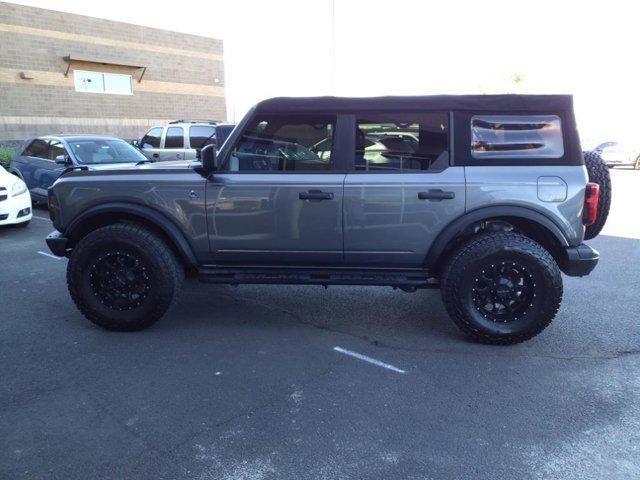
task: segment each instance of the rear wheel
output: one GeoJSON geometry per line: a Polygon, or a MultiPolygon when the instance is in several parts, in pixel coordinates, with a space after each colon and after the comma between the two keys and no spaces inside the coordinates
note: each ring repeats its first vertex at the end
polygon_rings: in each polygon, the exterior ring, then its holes
{"type": "Polygon", "coordinates": [[[635,161],[634,165],[634,169],[636,169],[636,170],[640,169],[640,156],[639,154],[635,161]]]}
{"type": "Polygon", "coordinates": [[[563,289],[560,271],[555,261],[545,249],[530,238],[511,232],[495,232],[474,237],[456,251],[444,269],[442,277],[442,295],[448,313],[459,328],[473,340],[482,343],[502,345],[519,343],[533,337],[546,328],[555,316],[560,305],[563,289]]]}
{"type": "Polygon", "coordinates": [[[128,224],[115,224],[97,229],[82,239],[74,249],[67,268],[67,282],[72,299],[86,318],[105,329],[124,331],[140,330],[149,327],[162,317],[175,301],[184,277],[183,268],[169,247],[156,234],[141,226],[128,224]]]}
{"type": "Polygon", "coordinates": [[[585,165],[587,169],[590,182],[598,183],[600,190],[597,215],[594,223],[586,227],[584,239],[589,240],[595,238],[600,232],[604,226],[608,217],[610,208],[612,191],[609,168],[605,164],[597,151],[584,152],[585,165]]]}

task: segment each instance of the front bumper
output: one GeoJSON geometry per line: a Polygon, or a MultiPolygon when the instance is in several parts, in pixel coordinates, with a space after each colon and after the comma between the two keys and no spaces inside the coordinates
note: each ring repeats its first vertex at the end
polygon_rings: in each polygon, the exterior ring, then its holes
{"type": "Polygon", "coordinates": [[[569,276],[586,276],[596,267],[600,256],[598,251],[585,244],[581,244],[575,247],[569,247],[565,249],[566,256],[562,265],[562,271],[569,276]]]}
{"type": "Polygon", "coordinates": [[[46,241],[47,245],[53,254],[57,256],[62,257],[66,255],[67,251],[67,247],[68,239],[59,232],[55,231],[46,236],[46,241]]]}
{"type": "Polygon", "coordinates": [[[22,223],[31,220],[32,216],[31,203],[31,198],[28,191],[16,196],[8,196],[6,200],[0,201],[0,225],[5,225],[22,223]]]}

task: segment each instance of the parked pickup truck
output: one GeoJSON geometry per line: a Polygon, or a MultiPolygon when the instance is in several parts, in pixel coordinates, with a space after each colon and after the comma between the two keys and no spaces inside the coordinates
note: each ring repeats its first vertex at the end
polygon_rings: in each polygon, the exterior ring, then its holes
{"type": "Polygon", "coordinates": [[[174,303],[185,275],[195,275],[203,282],[233,284],[256,283],[389,286],[410,292],[439,287],[447,311],[458,327],[474,341],[495,344],[515,344],[537,335],[551,322],[560,306],[563,290],[562,275],[587,276],[598,263],[599,253],[583,242],[586,227],[597,218],[598,184],[588,182],[570,95],[484,95],[362,98],[274,98],[257,104],[233,131],[219,152],[212,146],[205,147],[198,162],[148,164],[115,170],[67,172],[49,190],[50,213],[56,230],[46,240],[54,255],[69,257],[67,276],[71,297],[87,319],[109,330],[139,330],[154,324],[174,303]]]}

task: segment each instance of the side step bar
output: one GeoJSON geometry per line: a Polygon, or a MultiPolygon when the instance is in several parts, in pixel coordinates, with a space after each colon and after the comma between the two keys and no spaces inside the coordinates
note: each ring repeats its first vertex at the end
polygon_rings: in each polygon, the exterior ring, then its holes
{"type": "Polygon", "coordinates": [[[430,277],[425,270],[414,269],[406,270],[371,269],[331,269],[300,267],[264,267],[212,266],[199,269],[199,281],[206,283],[229,284],[233,285],[246,284],[280,284],[331,285],[390,286],[410,290],[422,288],[439,288],[439,282],[435,279],[430,277]]]}

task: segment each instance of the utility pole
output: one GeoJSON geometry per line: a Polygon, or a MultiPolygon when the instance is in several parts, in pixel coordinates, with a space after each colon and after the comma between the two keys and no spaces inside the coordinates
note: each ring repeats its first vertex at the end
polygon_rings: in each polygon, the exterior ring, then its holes
{"type": "Polygon", "coordinates": [[[336,92],[336,72],[335,49],[335,4],[336,0],[331,0],[332,17],[331,34],[331,68],[330,91],[331,95],[335,96],[336,92]]]}

